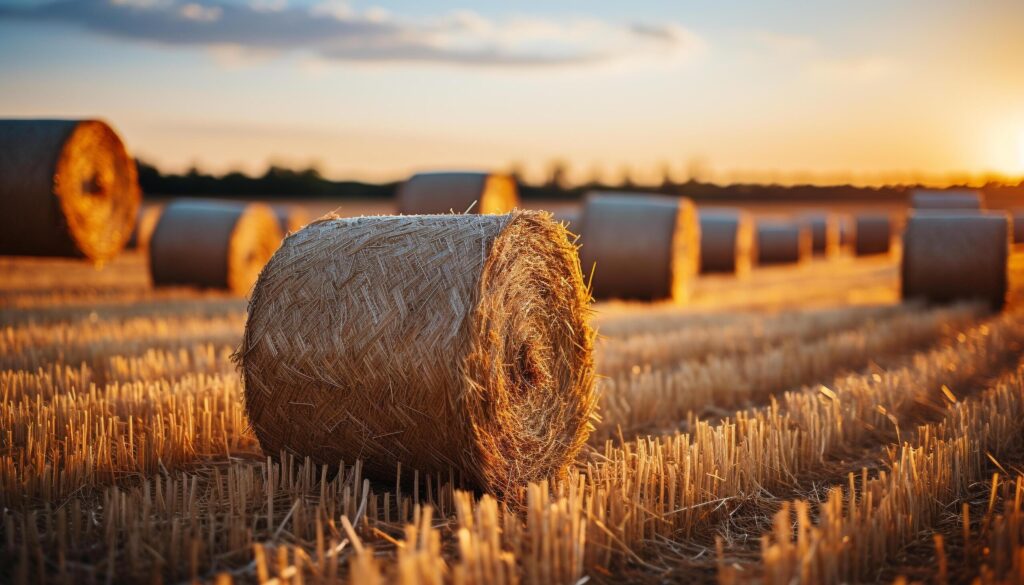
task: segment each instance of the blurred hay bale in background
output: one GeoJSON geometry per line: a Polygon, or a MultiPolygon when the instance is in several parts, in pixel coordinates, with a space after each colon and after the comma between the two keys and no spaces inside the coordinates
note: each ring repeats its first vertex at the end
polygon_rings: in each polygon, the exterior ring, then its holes
{"type": "Polygon", "coordinates": [[[309,223],[312,219],[306,208],[300,205],[280,204],[272,207],[280,228],[281,233],[285,235],[296,232],[309,223]]]}
{"type": "Polygon", "coordinates": [[[841,238],[839,218],[836,214],[825,212],[809,212],[802,215],[800,219],[808,228],[811,234],[811,248],[813,254],[829,257],[834,257],[839,255],[841,248],[841,238]]]}
{"type": "Polygon", "coordinates": [[[860,213],[855,216],[854,225],[854,251],[856,256],[863,256],[885,254],[889,254],[891,249],[893,232],[893,221],[888,213],[860,213]]]}
{"type": "Polygon", "coordinates": [[[238,294],[245,294],[255,281],[260,271],[280,244],[282,236],[277,219],[270,207],[260,204],[205,200],[177,200],[166,206],[160,217],[150,242],[149,253],[152,279],[156,286],[187,285],[202,288],[225,289],[238,294]]]}
{"type": "Polygon", "coordinates": [[[941,209],[984,209],[984,195],[978,190],[940,190],[916,189],[911,194],[910,207],[916,210],[941,209]]]}
{"type": "Polygon", "coordinates": [[[518,206],[518,189],[514,179],[510,176],[502,174],[469,172],[433,172],[415,174],[400,186],[397,195],[398,213],[407,215],[452,213],[504,214],[518,206]]]}
{"type": "Polygon", "coordinates": [[[812,241],[811,230],[805,225],[793,220],[761,219],[757,223],[757,237],[758,265],[771,265],[800,263],[810,258],[812,251],[812,241]]]}
{"type": "Polygon", "coordinates": [[[100,263],[112,258],[123,249],[133,230],[141,197],[135,164],[115,131],[100,120],[0,120],[0,254],[16,255],[83,257],[100,263]]]}
{"type": "Polygon", "coordinates": [[[564,228],[539,211],[501,215],[375,216],[318,220],[287,239],[264,270],[253,292],[244,338],[238,357],[244,377],[247,413],[266,453],[276,454],[283,449],[329,464],[363,458],[370,476],[393,482],[397,465],[445,477],[453,470],[467,483],[502,494],[530,482],[561,474],[585,443],[596,398],[593,387],[593,334],[588,323],[588,300],[577,257],[564,228]]]}
{"type": "Polygon", "coordinates": [[[755,225],[752,215],[737,209],[698,209],[700,231],[700,273],[725,273],[741,275],[748,274],[753,265],[756,253],[755,225]]]}
{"type": "Polygon", "coordinates": [[[592,293],[599,299],[675,300],[680,303],[689,299],[700,261],[700,230],[695,207],[689,199],[624,193],[591,193],[586,197],[580,231],[580,259],[584,273],[589,274],[593,268],[592,293]]]}
{"type": "Polygon", "coordinates": [[[126,247],[132,249],[147,250],[148,246],[163,209],[163,205],[143,205],[137,215],[137,219],[135,227],[130,238],[127,243],[126,247]]]}
{"type": "Polygon", "coordinates": [[[902,295],[904,299],[921,298],[934,302],[949,302],[968,299],[985,299],[996,309],[1003,307],[1007,291],[1007,268],[1012,226],[1007,212],[948,211],[944,213],[913,213],[908,220],[903,239],[902,282],[902,295]]]}

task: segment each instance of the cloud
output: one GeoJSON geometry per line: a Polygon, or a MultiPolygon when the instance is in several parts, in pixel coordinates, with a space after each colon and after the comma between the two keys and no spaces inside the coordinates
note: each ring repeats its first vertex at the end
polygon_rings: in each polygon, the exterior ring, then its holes
{"type": "Polygon", "coordinates": [[[290,5],[286,0],[251,0],[247,3],[218,0],[193,1],[169,0],[56,0],[40,5],[0,8],[0,19],[72,25],[111,38],[176,47],[201,47],[222,52],[226,46],[239,53],[252,52],[260,55],[299,52],[320,60],[384,63],[431,63],[472,66],[539,66],[596,64],[642,57],[662,59],[686,57],[702,47],[701,38],[682,27],[670,24],[615,24],[591,20],[562,22],[533,18],[512,18],[497,22],[470,11],[460,11],[425,21],[409,22],[376,7],[359,13],[346,1],[329,0],[310,8],[290,5]]]}

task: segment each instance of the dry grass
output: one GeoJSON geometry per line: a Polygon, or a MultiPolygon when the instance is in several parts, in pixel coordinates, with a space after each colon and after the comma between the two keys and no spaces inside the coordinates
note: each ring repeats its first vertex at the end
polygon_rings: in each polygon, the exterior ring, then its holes
{"type": "MultiPolygon", "coordinates": [[[[848,306],[852,287],[831,294],[841,307],[811,311],[785,310],[786,302],[765,311],[695,312],[666,306],[608,305],[599,308],[601,390],[605,393],[600,433],[565,480],[529,485],[515,508],[488,495],[462,491],[446,477],[427,477],[407,469],[388,484],[368,482],[360,460],[321,466],[285,455],[270,460],[260,451],[242,409],[240,380],[228,357],[240,339],[244,306],[218,297],[155,295],[133,284],[129,262],[123,283],[110,278],[75,290],[52,289],[38,273],[4,285],[0,357],[0,582],[115,582],[204,580],[224,582],[574,583],[584,577],[599,580],[688,578],[687,563],[721,566],[720,579],[871,580],[891,567],[903,548],[931,531],[993,471],[988,452],[1008,467],[1024,445],[1024,387],[1014,367],[1024,346],[1024,314],[1013,312],[985,319],[976,307],[848,306]],[[778,509],[799,517],[779,516],[778,526],[752,524],[765,543],[742,556],[740,544],[728,540],[741,518],[756,513],[769,518],[778,509]],[[820,502],[786,504],[803,493],[828,492],[820,502]],[[723,534],[720,562],[707,548],[723,534]],[[653,436],[621,440],[648,430],[653,436]],[[880,468],[861,477],[864,465],[880,468]]],[[[1019,496],[1016,503],[992,510],[967,553],[947,560],[987,582],[1012,581],[1021,566],[1019,496]]],[[[814,301],[828,298],[828,290],[816,289],[814,301]]]]}

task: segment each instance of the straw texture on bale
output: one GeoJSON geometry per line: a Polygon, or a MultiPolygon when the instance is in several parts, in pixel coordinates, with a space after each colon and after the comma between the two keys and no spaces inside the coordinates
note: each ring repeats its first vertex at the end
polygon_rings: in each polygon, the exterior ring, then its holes
{"type": "Polygon", "coordinates": [[[902,297],[907,298],[922,298],[934,302],[948,302],[970,299],[985,299],[996,309],[1003,307],[1007,291],[1007,264],[1013,229],[1007,212],[950,211],[945,213],[913,213],[907,222],[903,242],[902,279],[902,297]]]}
{"type": "Polygon", "coordinates": [[[117,134],[105,122],[94,120],[0,120],[0,254],[17,255],[85,257],[97,263],[109,260],[123,249],[133,230],[141,197],[135,164],[117,134]]]}
{"type": "Polygon", "coordinates": [[[831,257],[837,256],[840,252],[841,240],[840,223],[837,215],[830,213],[806,213],[801,218],[802,222],[810,229],[812,243],[811,247],[813,254],[831,257]]]}
{"type": "Polygon", "coordinates": [[[812,241],[810,230],[807,226],[795,221],[781,220],[758,220],[757,225],[757,239],[758,265],[766,265],[800,263],[810,257],[812,241]]]}
{"type": "Polygon", "coordinates": [[[892,220],[888,214],[874,213],[863,213],[855,216],[854,237],[854,251],[857,256],[877,255],[890,253],[893,229],[892,220]]]}
{"type": "Polygon", "coordinates": [[[690,199],[620,193],[593,193],[586,197],[580,231],[580,259],[585,274],[593,271],[592,292],[596,298],[651,300],[671,299],[681,303],[689,298],[700,260],[700,229],[694,205],[690,199]]]}
{"type": "Polygon", "coordinates": [[[139,210],[135,228],[127,244],[128,249],[134,249],[147,250],[148,246],[163,209],[161,205],[145,205],[139,210]]]}
{"type": "Polygon", "coordinates": [[[296,232],[309,223],[312,218],[306,209],[299,205],[275,205],[273,210],[276,217],[282,234],[288,234],[296,232]]]}
{"type": "Polygon", "coordinates": [[[260,271],[276,250],[282,237],[277,220],[270,207],[265,205],[203,200],[196,201],[178,200],[168,205],[161,215],[151,239],[149,249],[151,274],[155,285],[188,285],[202,288],[225,289],[237,294],[244,294],[251,288],[260,271]]]}
{"type": "Polygon", "coordinates": [[[752,267],[756,253],[755,228],[752,216],[740,210],[717,209],[698,211],[700,227],[700,272],[705,273],[726,273],[742,275],[748,273],[752,267]]]}
{"type": "Polygon", "coordinates": [[[501,174],[464,172],[436,172],[415,174],[400,187],[397,196],[398,213],[407,215],[424,214],[461,213],[465,212],[479,214],[504,214],[518,206],[518,190],[515,180],[510,176],[501,174]]]}
{"type": "Polygon", "coordinates": [[[288,451],[327,465],[362,458],[370,476],[393,482],[399,463],[406,479],[414,471],[456,478],[491,492],[508,493],[530,481],[560,475],[581,449],[589,433],[594,406],[593,334],[588,324],[588,299],[575,250],[564,228],[542,212],[515,212],[503,215],[386,216],[320,219],[287,239],[260,275],[250,302],[243,343],[237,355],[244,380],[246,407],[255,432],[267,454],[288,451]]]}
{"type": "Polygon", "coordinates": [[[913,191],[911,195],[911,207],[916,210],[945,209],[973,209],[978,210],[984,208],[984,198],[982,192],[975,190],[935,190],[919,189],[913,191]]]}

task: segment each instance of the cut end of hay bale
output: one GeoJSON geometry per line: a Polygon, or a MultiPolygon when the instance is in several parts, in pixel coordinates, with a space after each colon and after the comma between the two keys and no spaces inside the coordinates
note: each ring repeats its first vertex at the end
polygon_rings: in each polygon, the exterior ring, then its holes
{"type": "Polygon", "coordinates": [[[108,261],[124,248],[132,233],[141,197],[134,160],[129,156],[121,139],[109,125],[99,120],[72,121],[58,120],[2,120],[0,124],[0,200],[4,201],[4,218],[0,220],[0,253],[52,256],[81,256],[96,262],[108,261]]]}
{"type": "Polygon", "coordinates": [[[469,172],[432,172],[415,174],[400,186],[397,196],[398,213],[407,215],[456,213],[497,214],[508,213],[518,206],[518,189],[514,178],[504,174],[469,172]]]}
{"type": "Polygon", "coordinates": [[[177,200],[166,207],[160,217],[150,242],[150,268],[154,284],[158,286],[180,285],[229,290],[236,294],[245,294],[256,280],[259,272],[276,250],[282,237],[277,220],[272,210],[267,205],[205,200],[177,200]]]}
{"type": "Polygon", "coordinates": [[[758,265],[772,265],[800,263],[808,259],[811,255],[812,237],[809,228],[796,221],[762,219],[757,221],[757,239],[758,265]]]}
{"type": "Polygon", "coordinates": [[[941,190],[917,189],[912,192],[910,203],[912,208],[916,210],[937,210],[960,209],[970,209],[979,210],[984,208],[984,196],[979,190],[957,189],[941,190]]]}
{"type": "Polygon", "coordinates": [[[725,273],[741,275],[749,273],[753,265],[756,254],[755,224],[752,216],[746,212],[730,209],[700,209],[698,213],[700,225],[700,272],[705,273],[725,273]]]}
{"type": "Polygon", "coordinates": [[[902,296],[906,299],[920,298],[939,303],[976,299],[987,300],[993,308],[1000,309],[1004,305],[1007,292],[1007,274],[1009,249],[1012,242],[1012,225],[1007,212],[951,211],[944,213],[914,213],[908,218],[903,241],[902,280],[902,296]]]}
{"type": "Polygon", "coordinates": [[[465,482],[495,493],[510,493],[526,483],[560,475],[584,445],[594,408],[593,334],[588,323],[588,300],[577,256],[564,227],[543,212],[518,212],[506,215],[383,216],[318,220],[286,240],[262,273],[254,289],[243,343],[238,356],[245,384],[246,408],[257,436],[267,454],[288,451],[327,465],[362,458],[369,475],[393,481],[396,467],[445,476],[452,471],[465,482]]]}
{"type": "Polygon", "coordinates": [[[863,256],[889,254],[891,250],[893,231],[893,221],[889,214],[881,213],[862,213],[856,215],[854,221],[854,251],[857,256],[863,256]]]}
{"type": "Polygon", "coordinates": [[[580,256],[584,271],[588,273],[593,269],[592,290],[595,297],[605,299],[668,300],[683,302],[689,299],[700,260],[700,230],[695,207],[690,199],[623,193],[592,193],[586,197],[580,231],[580,256]]]}

